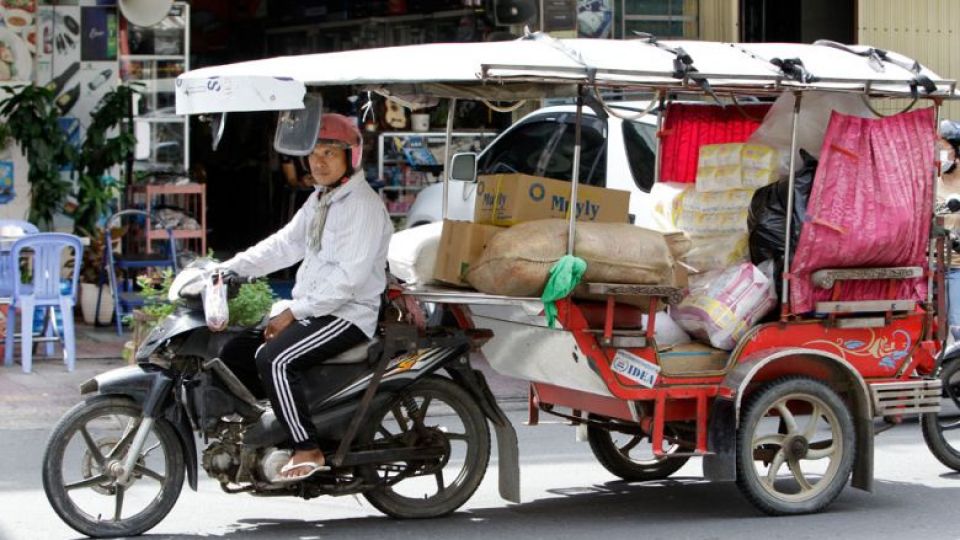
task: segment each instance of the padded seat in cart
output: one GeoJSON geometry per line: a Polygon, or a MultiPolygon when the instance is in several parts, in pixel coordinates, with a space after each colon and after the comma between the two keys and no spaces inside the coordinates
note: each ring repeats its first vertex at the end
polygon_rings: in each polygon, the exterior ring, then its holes
{"type": "Polygon", "coordinates": [[[731,353],[727,351],[696,342],[674,346],[659,352],[662,373],[671,376],[698,375],[706,373],[717,373],[725,370],[731,353]]]}

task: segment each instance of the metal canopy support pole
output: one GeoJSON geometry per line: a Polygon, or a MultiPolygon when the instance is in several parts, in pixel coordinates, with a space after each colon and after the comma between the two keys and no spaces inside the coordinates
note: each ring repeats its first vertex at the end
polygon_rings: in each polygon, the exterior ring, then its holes
{"type": "Polygon", "coordinates": [[[657,124],[655,146],[655,158],[654,181],[654,185],[660,182],[661,169],[662,163],[661,148],[662,132],[666,101],[666,97],[665,92],[661,91],[658,94],[659,104],[657,118],[657,124]]]}
{"type": "Polygon", "coordinates": [[[568,208],[569,212],[568,247],[567,254],[573,256],[575,241],[578,198],[579,176],[581,152],[581,129],[583,106],[583,86],[578,86],[577,96],[574,152],[571,179],[571,194],[568,208]]]}
{"type": "Polygon", "coordinates": [[[790,311],[789,298],[789,279],[791,256],[792,221],[794,205],[795,166],[797,153],[798,123],[802,98],[802,93],[794,92],[795,101],[793,115],[789,165],[788,198],[786,212],[784,262],[782,280],[782,304],[781,319],[785,320],[790,311]]]}
{"type": "Polygon", "coordinates": [[[449,179],[450,165],[450,150],[452,139],[453,124],[457,100],[456,98],[450,98],[446,126],[444,156],[442,206],[442,217],[445,222],[448,216],[449,179]]]}
{"type": "MultiPolygon", "coordinates": [[[[926,339],[933,339],[932,317],[935,309],[939,311],[939,307],[946,304],[939,300],[944,297],[945,290],[939,286],[937,292],[938,296],[936,306],[934,304],[934,275],[939,272],[938,263],[939,245],[937,227],[938,221],[936,213],[937,199],[937,188],[940,184],[941,178],[941,168],[937,166],[933,175],[933,186],[931,200],[931,219],[930,240],[928,252],[928,286],[926,304],[925,308],[928,315],[927,334],[926,339]]],[[[948,316],[946,312],[938,313],[938,340],[942,341],[946,339],[947,321],[943,320],[948,316]]],[[[935,98],[934,103],[935,122],[934,127],[935,132],[939,134],[942,101],[935,98]]],[[[934,162],[939,164],[939,146],[934,144],[934,162]]],[[[947,246],[948,254],[950,247],[948,242],[947,246]]]]}

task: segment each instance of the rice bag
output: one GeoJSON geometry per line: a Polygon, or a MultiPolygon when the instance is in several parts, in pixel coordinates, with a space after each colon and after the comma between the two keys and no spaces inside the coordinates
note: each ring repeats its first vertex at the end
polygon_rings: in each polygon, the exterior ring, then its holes
{"type": "Polygon", "coordinates": [[[388,250],[388,260],[390,271],[393,275],[409,284],[423,284],[432,281],[443,226],[443,222],[436,222],[397,232],[392,235],[388,250]]]}
{"type": "MultiPolygon", "coordinates": [[[[479,261],[471,267],[467,275],[468,282],[478,290],[490,294],[513,296],[539,296],[542,292],[553,264],[567,253],[568,225],[567,220],[553,219],[520,223],[495,235],[487,245],[479,261]]],[[[673,285],[675,260],[671,248],[684,249],[682,238],[668,242],[662,233],[628,224],[583,222],[577,225],[574,254],[588,262],[583,282],[673,285]]]]}

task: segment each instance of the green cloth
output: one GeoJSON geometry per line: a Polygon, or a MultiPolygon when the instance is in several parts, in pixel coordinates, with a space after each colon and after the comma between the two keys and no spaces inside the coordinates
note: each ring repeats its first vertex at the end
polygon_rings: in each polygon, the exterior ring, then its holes
{"type": "Polygon", "coordinates": [[[551,267],[548,279],[541,298],[549,327],[554,328],[557,316],[557,310],[555,302],[568,296],[580,282],[587,267],[586,261],[578,257],[567,255],[561,258],[551,267]]]}

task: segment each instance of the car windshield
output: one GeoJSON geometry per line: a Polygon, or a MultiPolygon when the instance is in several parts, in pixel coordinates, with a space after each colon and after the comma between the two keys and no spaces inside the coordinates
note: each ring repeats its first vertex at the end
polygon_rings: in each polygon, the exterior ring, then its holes
{"type": "MultiPolygon", "coordinates": [[[[583,117],[581,133],[581,151],[579,173],[579,182],[589,185],[604,186],[606,178],[606,148],[605,121],[597,118],[589,117],[583,117]]],[[[563,132],[544,168],[544,176],[560,180],[571,181],[571,177],[575,140],[575,118],[572,114],[566,124],[563,132]]]]}
{"type": "Polygon", "coordinates": [[[656,126],[635,121],[624,121],[622,125],[624,142],[629,165],[633,178],[637,186],[645,192],[650,192],[654,183],[654,178],[656,143],[656,126]]]}

